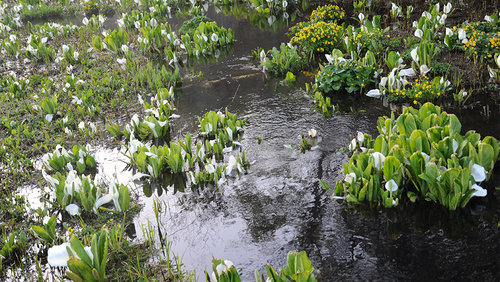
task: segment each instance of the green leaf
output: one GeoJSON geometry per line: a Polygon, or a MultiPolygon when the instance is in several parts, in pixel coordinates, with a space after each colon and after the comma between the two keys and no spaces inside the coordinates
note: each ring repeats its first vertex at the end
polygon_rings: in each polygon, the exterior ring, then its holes
{"type": "Polygon", "coordinates": [[[417,129],[417,126],[414,118],[413,115],[409,114],[406,114],[405,116],[404,123],[406,130],[405,128],[405,132],[408,134],[410,134],[413,132],[417,129]]]}
{"type": "Polygon", "coordinates": [[[324,189],[329,190],[330,188],[328,184],[324,181],[320,179],[318,179],[318,180],[323,187],[324,189]]]}
{"type": "Polygon", "coordinates": [[[50,238],[52,237],[46,232],[44,228],[34,225],[31,228],[36,234],[37,235],[44,240],[51,243],[52,242],[54,238],[50,238]]]}
{"type": "Polygon", "coordinates": [[[482,143],[489,144],[493,149],[493,162],[496,163],[498,159],[499,153],[499,148],[498,141],[494,138],[490,136],[488,136],[483,139],[482,143]]]}
{"type": "Polygon", "coordinates": [[[386,181],[393,179],[399,184],[402,177],[401,173],[400,172],[401,164],[399,160],[396,157],[392,156],[387,156],[385,159],[383,167],[383,171],[384,175],[386,181]]]}
{"type": "Polygon", "coordinates": [[[479,143],[478,146],[478,150],[477,154],[474,158],[475,162],[480,165],[483,166],[486,171],[490,171],[493,167],[494,163],[493,164],[493,160],[495,153],[493,147],[488,144],[484,143],[479,143]]]}
{"type": "Polygon", "coordinates": [[[70,240],[71,246],[71,247],[76,253],[80,259],[84,261],[89,267],[93,267],[93,264],[90,258],[87,253],[84,249],[83,245],[75,235],[73,235],[70,240]]]}
{"type": "Polygon", "coordinates": [[[143,151],[139,153],[136,158],[136,163],[141,172],[146,172],[146,159],[147,157],[144,151],[143,151]]]}
{"type": "Polygon", "coordinates": [[[119,203],[122,211],[126,211],[128,209],[130,201],[130,198],[128,188],[126,185],[120,184],[119,195],[119,203]]]}
{"type": "Polygon", "coordinates": [[[70,279],[75,282],[83,282],[83,279],[78,276],[78,275],[73,272],[69,270],[68,269],[65,273],[66,276],[70,279]]]}
{"type": "Polygon", "coordinates": [[[416,202],[417,198],[418,200],[418,195],[413,192],[409,191],[408,191],[407,195],[411,202],[416,202]]]}
{"type": "Polygon", "coordinates": [[[430,153],[430,147],[426,134],[421,130],[418,129],[413,131],[410,137],[410,143],[411,153],[413,153],[419,151],[423,152],[429,155],[430,153]]]}
{"type": "Polygon", "coordinates": [[[456,116],[452,114],[453,115],[449,115],[450,119],[450,131],[449,136],[452,138],[455,133],[460,133],[461,131],[461,124],[457,117],[456,116]]]}
{"type": "MultiPolygon", "coordinates": [[[[68,260],[67,264],[70,271],[77,275],[79,277],[84,281],[89,282],[97,282],[97,281],[92,274],[92,267],[91,267],[87,264],[81,260],[73,256],[68,260]]],[[[77,281],[79,280],[74,280],[77,281]]]]}

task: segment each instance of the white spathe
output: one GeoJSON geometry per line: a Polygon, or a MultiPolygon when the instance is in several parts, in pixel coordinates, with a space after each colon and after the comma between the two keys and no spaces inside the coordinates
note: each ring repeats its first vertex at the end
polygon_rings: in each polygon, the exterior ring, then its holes
{"type": "Polygon", "coordinates": [[[364,134],[362,132],[358,131],[357,136],[358,143],[359,142],[362,144],[364,141],[364,134]]]}
{"type": "Polygon", "coordinates": [[[357,178],[355,173],[353,172],[350,173],[345,176],[345,177],[344,181],[350,184],[352,184],[352,182],[356,182],[357,178]]]}
{"type": "Polygon", "coordinates": [[[69,204],[65,209],[69,214],[73,216],[80,215],[80,208],[75,204],[69,204]]]}
{"type": "Polygon", "coordinates": [[[485,180],[486,178],[486,172],[483,166],[477,164],[473,164],[471,172],[471,174],[476,182],[479,183],[485,180]]]}
{"type": "Polygon", "coordinates": [[[470,196],[473,197],[483,197],[487,196],[487,190],[476,184],[474,184],[470,187],[475,190],[477,190],[470,196]]]}
{"type": "Polygon", "coordinates": [[[399,76],[415,76],[416,74],[415,70],[412,68],[406,68],[408,69],[403,69],[399,71],[399,76]]]}
{"type": "MultiPolygon", "coordinates": [[[[75,256],[77,258],[79,258],[76,253],[71,247],[71,244],[68,242],[66,242],[60,245],[56,245],[50,248],[49,247],[48,253],[47,260],[50,266],[67,266],[67,262],[70,258],[69,254],[67,249],[69,248],[75,256]]],[[[93,261],[93,254],[91,250],[91,247],[87,246],[83,248],[89,257],[90,257],[91,261],[93,261]]]]}
{"type": "Polygon", "coordinates": [[[317,131],[315,129],[311,129],[308,131],[308,135],[313,138],[315,138],[317,134],[317,131]]]}
{"type": "Polygon", "coordinates": [[[382,95],[379,89],[373,89],[367,92],[366,96],[374,98],[378,98],[382,96],[382,95]]]}
{"type": "Polygon", "coordinates": [[[352,139],[352,140],[348,148],[350,151],[351,149],[351,151],[356,149],[356,144],[357,146],[356,142],[356,138],[352,139]]]}
{"type": "Polygon", "coordinates": [[[395,191],[398,189],[398,186],[396,182],[392,179],[388,181],[387,181],[385,185],[386,190],[394,192],[395,191]]]}
{"type": "Polygon", "coordinates": [[[420,29],[416,29],[414,33],[415,37],[420,38],[422,38],[423,35],[423,31],[420,29]]]}
{"type": "Polygon", "coordinates": [[[374,159],[374,167],[378,169],[378,170],[382,170],[384,161],[385,161],[385,157],[382,153],[378,152],[373,152],[372,155],[374,159]]]}

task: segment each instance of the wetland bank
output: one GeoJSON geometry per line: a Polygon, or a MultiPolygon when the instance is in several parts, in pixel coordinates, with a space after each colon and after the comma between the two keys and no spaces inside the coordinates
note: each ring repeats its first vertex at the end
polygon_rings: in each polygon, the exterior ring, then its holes
{"type": "MultiPolygon", "coordinates": [[[[232,261],[243,281],[253,281],[255,269],[266,276],[266,263],[277,270],[285,267],[289,251],[304,251],[311,262],[316,279],[324,281],[380,280],[499,280],[500,222],[498,168],[485,159],[497,150],[495,138],[500,138],[497,72],[498,3],[494,1],[453,1],[447,14],[447,3],[426,3],[373,1],[365,4],[350,1],[326,2],[265,1],[231,2],[125,1],[115,2],[6,2],[2,4],[1,150],[2,206],[2,279],[13,281],[56,281],[69,271],[87,280],[134,281],[205,280],[205,269],[212,280],[212,258],[232,261]],[[487,190],[486,197],[461,197],[459,207],[452,211],[452,201],[419,193],[425,185],[412,178],[412,158],[425,162],[425,157],[416,151],[428,153],[431,163],[464,176],[464,196],[476,184],[487,190]],[[413,126],[406,119],[398,126],[396,120],[402,114],[419,120],[421,113],[405,112],[405,107],[430,109],[428,100],[457,116],[462,128],[448,136],[440,134],[433,151],[431,136],[426,134],[430,148],[413,149],[410,140],[399,133],[413,126]],[[391,173],[374,167],[367,175],[343,164],[363,160],[375,167],[377,151],[394,162],[399,156],[375,141],[380,134],[401,148],[408,142],[408,154],[391,173]],[[377,176],[380,188],[370,190],[371,202],[359,191],[377,176]],[[473,164],[482,166],[488,179],[481,181],[471,174],[473,164]],[[79,258],[70,259],[66,247],[54,249],[67,241],[79,258]],[[380,99],[365,96],[372,88],[386,93],[380,99]],[[331,30],[327,37],[310,31],[309,26],[331,30]],[[392,178],[400,188],[394,191],[385,188],[392,178]],[[304,23],[294,36],[287,32],[299,23],[304,23]],[[394,132],[387,132],[386,122],[394,122],[394,132]],[[183,22],[200,16],[182,31],[183,22]],[[400,75],[410,68],[416,76],[400,75]],[[97,275],[87,269],[80,262],[96,269],[97,275]],[[406,99],[392,93],[405,91],[406,99]],[[474,129],[480,136],[466,133],[474,129]],[[319,180],[332,188],[327,191],[319,180]],[[365,158],[361,146],[369,153],[365,158]]],[[[441,118],[456,130],[456,122],[437,112],[434,122],[441,118]]],[[[446,132],[446,124],[435,124],[436,130],[446,132]]],[[[217,278],[224,282],[230,266],[217,278]]]]}

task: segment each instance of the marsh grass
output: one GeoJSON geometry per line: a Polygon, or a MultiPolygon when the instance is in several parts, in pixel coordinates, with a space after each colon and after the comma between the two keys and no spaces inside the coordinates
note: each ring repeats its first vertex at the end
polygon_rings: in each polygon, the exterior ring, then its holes
{"type": "MultiPolygon", "coordinates": [[[[186,55],[181,46],[173,43],[176,39],[185,44],[181,36],[168,41],[162,34],[163,43],[151,42],[141,50],[138,38],[146,33],[135,25],[135,21],[150,25],[153,18],[163,25],[169,13],[189,13],[200,16],[188,24],[188,31],[174,30],[177,35],[190,33],[189,44],[200,24],[209,21],[201,16],[205,9],[198,3],[167,1],[172,11],[146,0],[140,1],[141,7],[132,1],[109,1],[104,4],[68,5],[68,1],[61,0],[58,6],[48,6],[38,1],[31,1],[32,9],[16,8],[10,2],[1,22],[0,39],[5,41],[14,33],[20,42],[19,55],[14,51],[2,57],[0,84],[0,199],[0,215],[3,238],[26,235],[26,250],[22,247],[6,260],[6,268],[17,269],[21,276],[26,277],[32,274],[29,266],[36,265],[36,278],[42,282],[47,274],[54,279],[60,276],[42,269],[49,248],[29,231],[32,224],[42,225],[43,217],[49,214],[59,214],[56,243],[68,241],[69,234],[76,234],[84,243],[104,225],[109,229],[111,245],[109,252],[108,277],[111,281],[197,281],[196,273],[184,270],[179,256],[172,253],[170,243],[157,226],[149,225],[142,227],[144,241],[139,242],[124,232],[132,226],[133,218],[142,207],[135,201],[125,214],[116,213],[110,203],[96,215],[84,212],[81,220],[53,207],[45,196],[46,208],[35,211],[31,210],[22,196],[16,195],[15,189],[28,183],[38,183],[41,188],[45,185],[40,170],[35,169],[37,160],[45,153],[52,152],[58,144],[67,148],[88,143],[95,145],[120,146],[124,143],[114,140],[105,129],[106,124],[116,124],[123,128],[133,114],[146,114],[143,104],[139,102],[139,95],[149,101],[160,89],[180,86],[182,82],[179,72],[183,60],[173,60],[184,58],[188,69],[197,62],[211,63],[232,52],[233,44],[221,44],[212,39],[209,52],[186,55]],[[121,45],[112,52],[105,48],[93,48],[93,38],[105,40],[103,24],[98,17],[113,11],[128,13],[123,19],[123,28],[130,35],[125,44],[130,51],[124,53],[121,45]],[[32,25],[31,21],[42,21],[75,13],[87,14],[91,23],[80,25],[32,25]],[[30,59],[25,50],[30,37],[54,51],[39,56],[38,52],[30,59]],[[74,53],[64,57],[62,45],[71,45],[74,53]],[[34,245],[41,247],[39,252],[29,248],[34,245]],[[126,64],[119,64],[118,59],[126,59],[126,64]],[[96,125],[96,131],[92,130],[90,124],[96,125]],[[21,26],[16,17],[25,23],[21,26]],[[74,51],[79,54],[75,60],[74,51]]],[[[298,34],[302,25],[296,25],[296,41],[312,54],[310,58],[330,52],[334,47],[342,44],[342,25],[311,23],[307,32],[298,34]],[[326,27],[332,34],[318,32],[319,27],[326,27]]],[[[253,24],[267,30],[275,30],[287,26],[299,12],[293,1],[279,8],[280,13],[276,19],[256,10],[247,2],[216,6],[225,14],[232,14],[238,18],[249,18],[253,24]]],[[[421,41],[411,37],[403,44],[410,31],[409,27],[407,33],[388,37],[381,30],[372,36],[362,33],[350,42],[364,49],[377,48],[377,61],[381,62],[386,51],[400,51],[407,64],[412,57],[402,49],[410,49],[421,41]]],[[[288,66],[275,71],[285,75],[290,69],[298,72],[300,61],[298,55],[276,50],[271,53],[274,58],[292,62],[288,66]]],[[[309,91],[314,97],[318,107],[326,116],[338,111],[326,94],[318,91],[309,91]]],[[[463,87],[466,82],[462,77],[458,63],[449,61],[456,73],[455,88],[463,87]]],[[[496,43],[484,49],[481,63],[489,62],[498,47],[496,43]]],[[[351,83],[359,89],[371,82],[372,68],[363,75],[364,83],[351,83]]],[[[344,17],[339,14],[317,14],[318,18],[330,20],[344,17]]],[[[447,62],[443,61],[441,65],[433,65],[436,72],[446,72],[447,62]]],[[[381,1],[374,1],[378,12],[388,14],[381,1]]],[[[381,19],[385,27],[392,23],[388,16],[381,19]]],[[[475,77],[478,86],[484,84],[484,76],[475,77]]],[[[478,42],[497,38],[477,36],[478,42]]],[[[454,49],[453,54],[464,54],[454,49]]],[[[211,24],[207,29],[217,30],[211,24]]],[[[447,50],[440,54],[446,58],[447,50]]],[[[0,242],[1,249],[7,244],[0,242]]]]}

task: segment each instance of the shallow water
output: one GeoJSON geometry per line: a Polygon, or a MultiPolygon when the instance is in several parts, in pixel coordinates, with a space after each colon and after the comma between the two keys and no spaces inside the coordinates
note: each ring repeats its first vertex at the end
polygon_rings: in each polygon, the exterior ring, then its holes
{"type": "MultiPolygon", "coordinates": [[[[306,250],[313,266],[321,272],[322,281],[349,281],[368,280],[372,281],[417,280],[499,280],[500,237],[497,225],[499,220],[498,193],[490,188],[490,196],[486,199],[471,202],[471,210],[453,214],[434,206],[422,204],[385,213],[356,211],[330,199],[330,194],[319,185],[317,179],[322,178],[332,186],[348,156],[336,151],[350,142],[350,136],[360,131],[376,136],[377,116],[391,114],[379,99],[366,99],[362,107],[366,112],[353,115],[346,114],[325,119],[311,107],[311,103],[301,90],[282,87],[276,90],[275,83],[268,83],[257,62],[251,59],[251,50],[261,46],[267,50],[289,40],[286,36],[263,31],[249,24],[249,20],[238,20],[209,11],[209,17],[217,21],[220,26],[233,28],[237,42],[232,53],[217,63],[194,66],[194,73],[203,72],[203,78],[184,79],[181,96],[176,101],[180,118],[175,125],[180,135],[197,128],[197,117],[210,110],[224,109],[249,119],[242,142],[248,159],[257,161],[250,169],[248,174],[221,188],[221,193],[206,191],[196,195],[189,193],[173,195],[171,191],[159,197],[143,198],[145,207],[135,221],[137,235],[141,237],[141,224],[154,223],[153,200],[163,203],[159,229],[172,241],[172,251],[179,254],[187,269],[197,269],[201,279],[204,268],[210,269],[211,258],[231,260],[237,268],[242,268],[242,280],[252,282],[255,268],[262,274],[267,262],[277,269],[286,265],[286,254],[293,250],[306,250]],[[306,135],[310,128],[316,129],[322,138],[317,149],[301,154],[298,149],[301,134],[306,135]],[[295,143],[295,150],[284,148],[291,142],[295,143]],[[259,136],[263,139],[261,145],[256,141],[259,136]]],[[[486,121],[484,116],[461,111],[464,130],[472,128],[484,135],[493,135],[498,138],[498,117],[486,121]]]]}
{"type": "MultiPolygon", "coordinates": [[[[134,221],[138,240],[142,238],[142,227],[149,223],[156,225],[153,200],[161,203],[161,220],[158,228],[172,243],[172,251],[180,255],[186,269],[196,269],[202,281],[204,268],[210,269],[211,258],[231,260],[237,268],[242,268],[242,281],[253,281],[255,268],[262,274],[267,262],[277,269],[286,265],[286,253],[294,250],[306,250],[314,268],[319,270],[322,281],[409,281],[496,281],[500,279],[500,236],[497,224],[500,220],[499,192],[490,187],[488,198],[474,199],[469,207],[459,212],[452,213],[428,203],[415,204],[386,211],[355,210],[330,198],[330,193],[319,185],[318,178],[325,180],[332,186],[341,175],[342,163],[348,160],[348,155],[337,150],[349,144],[350,136],[360,131],[376,136],[377,116],[390,114],[390,107],[380,100],[363,98],[355,101],[356,106],[367,112],[337,115],[326,119],[311,107],[311,101],[301,90],[282,86],[276,88],[276,82],[269,83],[258,63],[252,59],[251,52],[260,46],[266,50],[288,41],[285,28],[273,33],[251,25],[249,20],[218,14],[210,6],[208,16],[221,26],[233,29],[236,41],[232,52],[215,63],[201,63],[184,72],[181,93],[176,99],[177,113],[182,116],[174,122],[175,135],[180,136],[197,129],[198,117],[209,111],[227,108],[230,112],[249,119],[242,142],[248,160],[255,161],[247,174],[214,192],[208,190],[195,194],[190,192],[174,194],[170,191],[160,196],[140,197],[145,207],[134,221]],[[316,129],[319,136],[317,149],[301,154],[299,148],[302,134],[306,135],[310,128],[316,129]],[[293,149],[286,148],[290,143],[294,144],[293,149]],[[258,144],[257,137],[262,137],[262,143],[258,144]],[[203,78],[196,76],[201,70],[203,78]]],[[[481,106],[468,111],[455,112],[462,122],[464,130],[474,129],[484,136],[489,135],[500,138],[498,115],[488,118],[481,113],[481,106]]],[[[118,174],[120,183],[128,183],[132,176],[130,172],[122,172],[124,166],[117,150],[100,149],[96,156],[102,175],[118,174]]],[[[171,19],[171,25],[179,27],[185,19],[171,19]]],[[[300,84],[311,80],[301,75],[300,84]]],[[[500,180],[496,176],[493,181],[497,187],[500,180]]]]}

